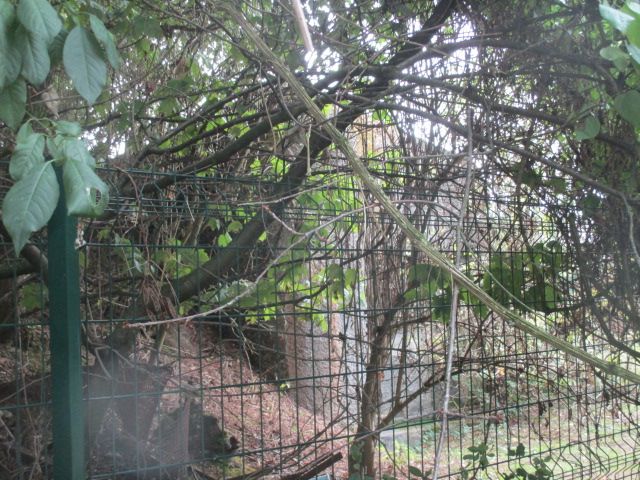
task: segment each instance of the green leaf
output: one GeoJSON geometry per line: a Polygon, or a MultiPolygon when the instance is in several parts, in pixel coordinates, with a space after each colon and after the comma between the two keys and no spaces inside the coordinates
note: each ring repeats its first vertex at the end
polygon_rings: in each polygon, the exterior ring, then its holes
{"type": "Polygon", "coordinates": [[[325,271],[326,278],[330,281],[343,281],[344,276],[344,272],[341,266],[337,264],[330,264],[325,271]]]}
{"type": "Polygon", "coordinates": [[[13,131],[17,130],[25,114],[27,90],[25,81],[18,78],[15,82],[0,89],[0,120],[4,121],[13,131]]]}
{"type": "Polygon", "coordinates": [[[16,44],[11,43],[4,52],[0,50],[0,88],[2,88],[17,81],[22,67],[22,58],[21,53],[16,44]]]}
{"type": "Polygon", "coordinates": [[[625,6],[629,11],[636,15],[640,15],[640,4],[639,4],[635,1],[628,1],[625,6]]]}
{"type": "Polygon", "coordinates": [[[23,143],[27,142],[29,137],[35,133],[31,126],[31,122],[27,121],[22,125],[17,133],[16,138],[16,143],[23,143]]]}
{"type": "Polygon", "coordinates": [[[0,0],[0,32],[4,31],[6,33],[9,27],[13,22],[15,18],[15,8],[11,3],[6,0],[0,0]]]}
{"type": "Polygon", "coordinates": [[[143,36],[154,38],[161,38],[163,35],[160,25],[157,20],[146,15],[139,15],[133,20],[133,24],[132,28],[134,32],[143,36]]]}
{"type": "Polygon", "coordinates": [[[21,23],[28,31],[41,37],[47,45],[51,42],[62,28],[62,23],[55,9],[45,0],[20,0],[17,9],[17,15],[21,23]]]}
{"type": "Polygon", "coordinates": [[[609,46],[604,48],[600,50],[600,55],[605,59],[613,62],[616,68],[620,71],[624,71],[628,66],[630,61],[629,54],[625,53],[618,47],[613,46],[609,46]]]}
{"type": "Polygon", "coordinates": [[[54,159],[60,159],[64,156],[63,155],[57,143],[56,144],[56,139],[60,137],[53,138],[51,137],[47,137],[46,139],[46,143],[47,149],[49,153],[53,158],[54,159]]]}
{"type": "Polygon", "coordinates": [[[117,50],[113,35],[108,30],[100,19],[90,13],[89,17],[90,21],[90,26],[97,40],[103,44],[104,46],[108,61],[117,72],[120,68],[120,57],[117,50]]]}
{"type": "Polygon", "coordinates": [[[607,5],[600,5],[599,7],[600,13],[603,18],[608,21],[618,30],[624,33],[626,32],[628,26],[634,21],[634,17],[614,8],[607,5]]]}
{"type": "Polygon", "coordinates": [[[76,122],[63,121],[59,121],[55,123],[54,128],[58,134],[62,135],[66,135],[75,137],[79,137],[82,132],[82,128],[80,124],[76,122]]]}
{"type": "Polygon", "coordinates": [[[636,62],[640,63],[640,48],[628,42],[626,42],[626,46],[628,51],[631,56],[636,62]]]}
{"type": "Polygon", "coordinates": [[[25,175],[20,181],[16,182],[6,195],[2,205],[3,221],[13,241],[16,253],[20,252],[31,233],[41,229],[51,217],[58,202],[59,194],[59,189],[55,173],[51,163],[43,163],[36,166],[25,175]]]}
{"type": "Polygon", "coordinates": [[[419,477],[422,478],[422,474],[423,475],[421,470],[414,466],[409,465],[408,468],[409,473],[410,473],[419,477]]]}
{"type": "Polygon", "coordinates": [[[95,160],[91,155],[83,141],[77,138],[71,137],[62,137],[60,141],[55,141],[61,150],[63,156],[68,159],[83,163],[91,169],[95,168],[95,160]]]}
{"type": "Polygon", "coordinates": [[[357,463],[358,461],[359,463],[362,458],[362,453],[359,445],[355,443],[351,445],[350,450],[350,456],[353,461],[357,463]]]}
{"type": "Polygon", "coordinates": [[[584,127],[575,129],[576,136],[576,140],[580,141],[587,140],[595,138],[598,134],[601,126],[599,120],[593,116],[589,116],[584,123],[584,127]]]}
{"type": "Polygon", "coordinates": [[[182,78],[170,80],[171,81],[167,82],[165,90],[166,90],[168,94],[173,94],[177,92],[184,93],[188,93],[193,86],[194,82],[192,78],[188,77],[182,77],[182,78]]]}
{"type": "Polygon", "coordinates": [[[109,201],[109,192],[108,187],[84,161],[79,161],[72,158],[67,158],[63,166],[63,179],[65,188],[68,214],[80,216],[97,217],[103,213],[109,201]]]}
{"type": "Polygon", "coordinates": [[[44,153],[45,139],[43,134],[35,133],[28,137],[24,143],[18,143],[15,148],[12,154],[9,166],[10,175],[14,180],[19,181],[32,169],[37,165],[44,162],[44,153]]]}
{"type": "Polygon", "coordinates": [[[237,220],[232,222],[226,227],[227,232],[232,233],[236,233],[243,229],[243,224],[237,220]]]}
{"type": "Polygon", "coordinates": [[[594,195],[587,195],[579,200],[578,205],[580,208],[592,213],[602,205],[602,200],[598,196],[594,195]]]}
{"type": "Polygon", "coordinates": [[[63,50],[65,42],[69,32],[64,28],[62,28],[56,37],[51,42],[48,47],[48,51],[50,60],[52,67],[61,63],[63,58],[63,50]]]}
{"type": "Polygon", "coordinates": [[[407,278],[409,282],[417,281],[418,283],[425,284],[431,281],[436,280],[442,280],[446,278],[443,274],[442,270],[438,267],[428,264],[416,264],[409,267],[407,271],[407,278]]]}
{"type": "Polygon", "coordinates": [[[640,47],[640,19],[636,19],[628,25],[626,33],[628,41],[637,47],[640,47]]]}
{"type": "Polygon", "coordinates": [[[50,67],[50,60],[46,44],[44,38],[36,34],[27,31],[21,27],[17,27],[15,39],[22,58],[22,66],[21,73],[28,81],[37,86],[43,83],[49,73],[50,67]]]}
{"type": "Polygon", "coordinates": [[[47,288],[42,286],[41,285],[33,284],[24,285],[20,290],[22,299],[18,302],[20,306],[26,309],[26,311],[31,311],[43,308],[44,300],[47,295],[47,288]]]}
{"type": "Polygon", "coordinates": [[[617,96],[614,101],[614,108],[621,116],[635,127],[640,129],[640,93],[635,90],[630,90],[617,96]]]}
{"type": "Polygon", "coordinates": [[[77,26],[69,33],[65,42],[63,53],[63,60],[66,72],[72,80],[78,92],[91,104],[95,103],[106,83],[107,69],[100,47],[92,33],[83,27],[77,26]]]}
{"type": "Polygon", "coordinates": [[[159,103],[158,109],[159,113],[164,116],[168,117],[179,111],[180,105],[176,98],[166,98],[159,103]]]}
{"type": "Polygon", "coordinates": [[[565,179],[561,177],[550,177],[545,181],[546,185],[548,185],[552,187],[557,193],[559,192],[561,193],[566,192],[567,188],[567,183],[565,179]]]}
{"type": "Polygon", "coordinates": [[[423,283],[428,281],[430,269],[430,265],[422,264],[417,264],[410,266],[408,270],[407,277],[408,282],[418,281],[419,283],[423,283]]]}
{"type": "Polygon", "coordinates": [[[232,239],[232,237],[226,232],[224,232],[218,237],[217,242],[218,246],[223,247],[225,247],[231,243],[232,239]]]}
{"type": "Polygon", "coordinates": [[[21,65],[21,59],[19,51],[16,48],[13,39],[13,32],[15,29],[15,10],[13,6],[5,0],[0,0],[0,88],[15,82],[20,73],[21,65]]]}
{"type": "Polygon", "coordinates": [[[352,289],[355,285],[357,277],[357,271],[354,269],[348,269],[344,270],[344,279],[345,287],[348,288],[352,289]]]}
{"type": "Polygon", "coordinates": [[[300,49],[292,49],[288,55],[287,55],[285,60],[287,65],[294,71],[300,67],[305,64],[303,53],[300,49]]]}

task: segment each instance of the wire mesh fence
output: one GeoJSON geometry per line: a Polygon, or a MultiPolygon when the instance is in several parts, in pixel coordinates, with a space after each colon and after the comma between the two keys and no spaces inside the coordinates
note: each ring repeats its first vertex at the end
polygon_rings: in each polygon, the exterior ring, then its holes
{"type": "MultiPolygon", "coordinates": [[[[125,479],[254,478],[306,479],[328,474],[336,478],[430,478],[445,415],[448,419],[440,465],[440,478],[517,479],[638,478],[638,391],[530,338],[490,312],[467,291],[460,291],[451,379],[445,375],[453,281],[411,245],[401,231],[355,181],[339,172],[332,183],[308,184],[284,203],[279,196],[295,186],[254,176],[234,177],[233,172],[180,175],[104,168],[100,174],[111,182],[112,203],[104,218],[80,223],[75,246],[79,253],[84,411],[70,412],[84,425],[85,467],[88,477],[125,479]],[[446,390],[452,394],[448,410],[442,408],[446,390]]],[[[565,240],[570,234],[588,236],[590,226],[561,202],[541,205],[486,187],[473,190],[464,229],[462,270],[502,303],[576,346],[634,370],[633,357],[611,344],[597,326],[610,305],[595,292],[585,299],[578,267],[581,262],[601,265],[602,271],[615,270],[625,251],[573,252],[565,240]],[[553,222],[545,212],[567,210],[553,222]]],[[[5,478],[52,478],[51,358],[59,353],[49,350],[47,259],[57,254],[36,238],[32,245],[34,258],[15,260],[9,242],[2,245],[5,266],[0,283],[0,367],[0,477],[5,478]]],[[[400,185],[386,184],[390,197],[437,248],[452,258],[456,248],[455,232],[462,203],[461,170],[448,172],[449,181],[436,185],[423,174],[400,185]]],[[[634,344],[633,332],[613,315],[606,324],[634,344]]]]}

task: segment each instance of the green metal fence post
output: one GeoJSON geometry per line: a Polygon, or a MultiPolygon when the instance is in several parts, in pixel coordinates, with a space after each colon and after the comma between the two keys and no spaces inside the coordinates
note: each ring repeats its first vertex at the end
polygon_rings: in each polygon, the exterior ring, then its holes
{"type": "Polygon", "coordinates": [[[84,453],[84,428],[81,355],[79,275],[78,253],[74,247],[77,229],[77,219],[67,215],[61,169],[55,168],[61,191],[60,199],[48,226],[49,284],[50,314],[50,336],[52,391],[54,476],[56,480],[79,480],[85,478],[84,453]]]}

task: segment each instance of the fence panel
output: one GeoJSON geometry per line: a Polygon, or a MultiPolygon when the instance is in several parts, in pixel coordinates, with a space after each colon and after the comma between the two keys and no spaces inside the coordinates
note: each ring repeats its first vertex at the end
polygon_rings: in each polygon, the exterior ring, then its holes
{"type": "MultiPolygon", "coordinates": [[[[537,479],[638,478],[638,389],[623,385],[517,331],[487,311],[469,293],[461,292],[451,379],[444,375],[451,308],[451,279],[412,247],[389,218],[350,180],[303,192],[285,206],[274,201],[281,186],[250,177],[216,174],[185,176],[105,169],[100,173],[111,182],[112,202],[104,219],[81,222],[75,244],[80,260],[81,358],[82,378],[69,372],[68,382],[82,382],[85,403],[67,414],[84,422],[85,471],[90,478],[310,478],[328,473],[336,478],[430,478],[442,424],[442,405],[446,384],[452,394],[440,470],[441,478],[518,479],[528,474],[537,479]],[[168,189],[153,188],[159,177],[171,185],[168,189]],[[250,249],[242,236],[256,236],[250,249]]],[[[543,211],[551,206],[526,203],[476,192],[465,228],[464,271],[513,310],[543,312],[547,330],[589,351],[634,369],[633,359],[616,348],[600,333],[598,313],[609,307],[596,293],[591,300],[582,297],[577,262],[598,262],[613,270],[622,252],[596,252],[580,259],[567,246],[562,225],[551,223],[543,211]]],[[[51,478],[58,446],[52,444],[51,380],[62,351],[54,350],[55,284],[72,280],[53,278],[46,289],[47,268],[61,253],[42,233],[29,246],[40,261],[16,260],[4,235],[1,293],[0,476],[4,478],[51,478]]],[[[399,206],[441,251],[454,255],[456,215],[462,200],[454,181],[448,189],[387,190],[399,206]]],[[[613,317],[606,319],[611,329],[627,328],[613,317]]],[[[54,396],[54,413],[63,401],[54,396]]]]}

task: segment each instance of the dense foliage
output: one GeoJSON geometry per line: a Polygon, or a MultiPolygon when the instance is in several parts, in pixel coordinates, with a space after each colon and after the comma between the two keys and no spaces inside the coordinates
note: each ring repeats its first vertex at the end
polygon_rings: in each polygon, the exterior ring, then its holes
{"type": "MultiPolygon", "coordinates": [[[[325,245],[356,231],[341,215],[365,207],[367,199],[359,196],[348,163],[290,87],[257,50],[247,34],[217,1],[61,1],[52,6],[44,0],[0,1],[0,154],[3,189],[10,189],[2,206],[3,222],[18,251],[48,221],[59,192],[52,164],[62,165],[71,214],[95,217],[100,228],[86,228],[86,242],[99,242],[109,236],[121,246],[114,274],[128,274],[144,293],[111,316],[121,318],[177,317],[197,311],[196,295],[215,306],[228,303],[251,320],[268,318],[286,291],[290,302],[311,308],[315,297],[346,303],[353,294],[354,270],[336,263],[320,273],[315,288],[305,284],[304,258],[292,251],[266,259],[248,258],[238,265],[236,253],[264,243],[292,204],[306,211],[335,211],[336,221],[325,225],[311,220],[287,227],[312,245],[325,245]],[[224,204],[235,217],[197,215],[189,225],[166,228],[167,218],[148,216],[111,230],[107,180],[121,197],[161,194],[183,209],[191,192],[176,186],[182,174],[235,181],[207,193],[207,205],[224,204]],[[191,250],[147,253],[143,247],[153,237],[191,250]],[[293,265],[284,275],[264,273],[263,268],[274,263],[293,265]],[[237,179],[264,183],[263,189],[244,189],[237,179]],[[134,172],[146,172],[145,183],[136,183],[134,172]],[[205,244],[216,246],[215,254],[194,247],[205,244]]],[[[579,330],[606,340],[621,354],[640,360],[640,352],[630,339],[640,328],[638,309],[640,177],[637,140],[640,127],[640,3],[633,1],[601,4],[596,0],[439,0],[370,0],[358,1],[310,0],[303,5],[315,52],[305,52],[289,1],[245,0],[228,7],[242,13],[275,55],[282,59],[336,128],[350,138],[371,172],[399,203],[411,198],[411,191],[429,192],[433,202],[464,193],[467,157],[473,157],[474,195],[512,200],[497,217],[510,220],[478,241],[497,250],[508,236],[514,255],[493,257],[477,280],[485,291],[515,311],[568,315],[558,330],[579,330]],[[532,237],[529,222],[532,212],[554,224],[560,238],[532,237]],[[569,315],[585,305],[591,316],[569,315]],[[561,305],[562,297],[583,299],[561,305]]],[[[428,296],[436,320],[446,322],[452,305],[452,280],[438,269],[418,260],[404,269],[409,285],[400,297],[406,304],[428,296]]],[[[107,341],[107,332],[98,332],[91,344],[108,344],[126,355],[135,347],[136,329],[120,329],[107,341]]],[[[371,251],[391,241],[382,234],[371,240],[371,251]]],[[[477,203],[468,215],[493,218],[477,203]]],[[[477,304],[478,315],[488,315],[485,307],[477,304]]],[[[395,230],[397,245],[407,241],[395,230]]],[[[323,328],[323,316],[313,318],[323,328]]]]}

